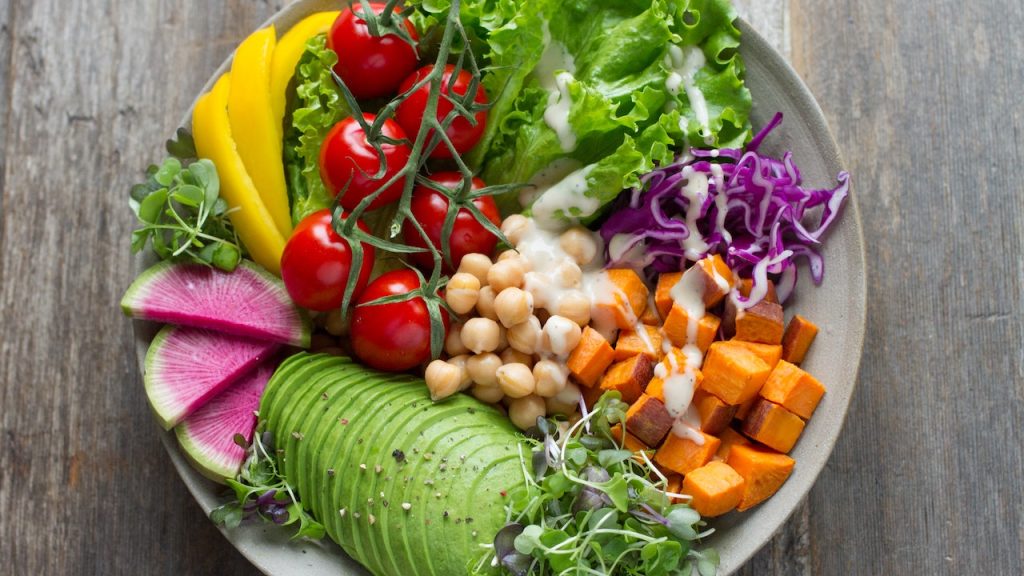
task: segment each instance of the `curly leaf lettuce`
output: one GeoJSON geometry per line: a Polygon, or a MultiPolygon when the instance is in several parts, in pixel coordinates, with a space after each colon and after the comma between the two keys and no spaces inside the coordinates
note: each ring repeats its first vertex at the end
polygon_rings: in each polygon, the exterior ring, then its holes
{"type": "Polygon", "coordinates": [[[293,224],[297,224],[308,215],[330,206],[332,198],[321,179],[319,169],[319,156],[321,145],[330,129],[350,113],[339,89],[332,78],[331,71],[338,58],[336,54],[326,47],[326,36],[319,35],[311,38],[297,67],[294,81],[296,86],[294,99],[291,103],[290,123],[286,128],[284,152],[285,167],[289,191],[293,224]]]}
{"type": "MultiPolygon", "coordinates": [[[[478,33],[486,36],[489,49],[484,85],[493,101],[486,134],[468,158],[489,184],[550,180],[551,167],[589,168],[584,192],[579,185],[553,187],[559,198],[541,206],[565,206],[568,188],[576,188],[578,204],[555,211],[556,220],[592,222],[623,189],[636,185],[640,175],[672,159],[672,150],[691,145],[737,148],[750,138],[750,95],[743,83],[743,63],[738,53],[739,31],[732,25],[736,14],[727,0],[532,0],[520,3],[517,13],[508,19],[508,3],[469,2],[462,10],[475,13],[494,5],[494,17],[477,16],[476,22],[488,22],[478,33]]],[[[528,201],[539,201],[549,183],[536,188],[541,194],[526,195],[528,201]]]]}

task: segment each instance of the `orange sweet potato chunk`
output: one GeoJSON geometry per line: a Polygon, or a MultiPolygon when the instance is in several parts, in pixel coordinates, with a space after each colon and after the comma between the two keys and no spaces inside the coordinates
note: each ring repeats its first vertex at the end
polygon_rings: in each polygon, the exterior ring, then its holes
{"type": "Polygon", "coordinates": [[[713,517],[722,515],[736,508],[739,504],[745,492],[746,481],[739,473],[726,463],[718,461],[713,461],[685,475],[682,486],[682,493],[691,496],[690,506],[705,517],[713,517]]]}
{"type": "Polygon", "coordinates": [[[720,255],[715,254],[699,261],[695,265],[703,273],[704,295],[703,293],[704,303],[708,309],[719,305],[734,287],[734,278],[731,270],[720,255]]]}
{"type": "Polygon", "coordinates": [[[708,463],[716,453],[720,445],[720,440],[713,436],[702,433],[704,442],[701,446],[692,440],[678,436],[671,432],[655,455],[655,462],[664,470],[684,475],[708,463]]]}
{"type": "MultiPolygon", "coordinates": [[[[667,356],[662,360],[661,364],[665,366],[666,373],[671,374],[677,370],[681,373],[686,364],[686,360],[681,350],[674,348],[670,351],[671,359],[667,356]],[[672,365],[674,361],[676,368],[674,369],[672,365]]],[[[648,384],[645,393],[664,402],[665,401],[664,390],[665,383],[663,379],[654,376],[648,384]]],[[[694,390],[699,389],[703,383],[704,377],[701,369],[691,369],[694,379],[694,390]]]]}
{"type": "Polygon", "coordinates": [[[819,330],[816,325],[799,315],[795,315],[790,321],[784,333],[782,341],[783,353],[782,358],[788,362],[799,365],[804,359],[819,330]]]}
{"type": "Polygon", "coordinates": [[[648,300],[649,290],[638,274],[633,269],[610,269],[605,272],[612,287],[611,302],[598,302],[596,305],[598,309],[603,311],[598,314],[614,319],[616,326],[620,329],[632,329],[645,312],[648,300]]]}
{"type": "Polygon", "coordinates": [[[732,405],[741,404],[756,396],[769,375],[771,369],[761,358],[743,346],[730,341],[720,341],[712,344],[706,357],[703,369],[704,381],[702,387],[728,404],[732,405]]]}
{"type": "Polygon", "coordinates": [[[692,403],[696,407],[700,417],[702,431],[716,436],[729,426],[737,410],[738,405],[728,405],[714,395],[698,389],[694,395],[692,403]]]}
{"type": "Polygon", "coordinates": [[[583,331],[581,341],[570,355],[567,361],[567,365],[571,373],[577,381],[587,387],[591,387],[596,384],[614,359],[614,351],[608,341],[599,333],[588,326],[583,331]]]}
{"type": "Polygon", "coordinates": [[[762,398],[753,407],[744,422],[742,430],[745,435],[773,449],[783,453],[788,453],[795,444],[804,429],[805,423],[801,418],[779,405],[762,398]]]}
{"type": "Polygon", "coordinates": [[[734,417],[738,420],[745,420],[748,415],[753,407],[757,402],[759,398],[758,396],[755,396],[739,405],[738,409],[734,417]]]}
{"type": "Polygon", "coordinates": [[[731,427],[727,427],[718,435],[721,442],[720,446],[715,456],[716,459],[727,460],[733,446],[738,445],[751,445],[751,441],[731,427]]]}
{"type": "MultiPolygon", "coordinates": [[[[682,476],[675,474],[667,474],[666,477],[667,481],[665,491],[666,493],[680,494],[682,487],[682,476]]],[[[672,503],[677,503],[683,500],[676,498],[672,498],[672,503]]]]}
{"type": "MultiPolygon", "coordinates": [[[[673,304],[668,315],[665,320],[663,331],[665,335],[673,345],[680,348],[688,344],[689,315],[683,306],[679,304],[673,304]]],[[[717,336],[721,320],[713,314],[707,313],[698,321],[697,335],[695,343],[700,350],[705,353],[717,336]]]]}
{"type": "Polygon", "coordinates": [[[784,330],[784,318],[782,306],[776,303],[761,301],[737,315],[735,323],[735,339],[744,341],[768,344],[781,344],[784,330]]]}
{"type": "Polygon", "coordinates": [[[674,303],[671,293],[672,288],[677,284],[682,277],[683,272],[674,272],[661,274],[658,279],[655,294],[655,302],[659,315],[663,318],[667,317],[674,303]]]}
{"type": "Polygon", "coordinates": [[[797,366],[786,361],[780,361],[773,370],[759,393],[764,398],[780,405],[805,420],[810,418],[825,392],[824,386],[815,378],[797,366]]]}
{"type": "Polygon", "coordinates": [[[620,333],[615,346],[615,361],[621,361],[640,354],[645,355],[656,361],[663,357],[662,348],[663,337],[659,329],[655,326],[644,325],[643,328],[646,338],[637,331],[631,330],[625,330],[620,333]]]}
{"type": "Polygon", "coordinates": [[[769,449],[749,444],[745,445],[735,444],[729,452],[727,462],[745,481],[744,491],[738,506],[738,511],[744,511],[764,501],[777,492],[789,477],[796,463],[792,458],[769,449]]]}
{"type": "Polygon", "coordinates": [[[671,429],[673,424],[674,420],[662,402],[643,393],[637,401],[630,406],[626,416],[626,430],[648,446],[658,446],[671,429]]]}
{"type": "Polygon", "coordinates": [[[638,399],[653,377],[654,361],[645,355],[637,355],[612,365],[600,380],[600,388],[604,391],[616,390],[620,392],[623,402],[632,403],[638,399]]]}
{"type": "MultiPolygon", "coordinates": [[[[722,329],[726,338],[731,338],[735,335],[736,325],[736,319],[738,314],[736,304],[733,298],[726,299],[722,319],[722,329]]],[[[749,297],[752,289],[752,279],[741,279],[736,287],[739,293],[744,297],[749,297]]],[[[768,280],[767,291],[763,301],[779,304],[774,283],[768,280]]]]}
{"type": "Polygon", "coordinates": [[[630,432],[624,432],[622,424],[617,424],[610,429],[613,438],[614,438],[622,445],[624,449],[634,452],[638,452],[650,450],[650,447],[630,432]]]}
{"type": "Polygon", "coordinates": [[[783,349],[781,345],[775,345],[756,343],[733,339],[731,341],[751,351],[759,357],[772,368],[776,366],[782,357],[783,349]]]}

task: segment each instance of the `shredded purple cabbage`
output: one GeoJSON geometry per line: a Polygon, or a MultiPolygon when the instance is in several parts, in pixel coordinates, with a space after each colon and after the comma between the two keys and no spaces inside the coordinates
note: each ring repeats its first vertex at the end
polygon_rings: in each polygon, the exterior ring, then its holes
{"type": "Polygon", "coordinates": [[[616,238],[614,254],[606,247],[609,267],[636,265],[636,255],[641,252],[645,270],[651,275],[684,270],[688,261],[695,261],[712,254],[720,254],[733,271],[754,281],[752,296],[772,276],[777,282],[777,294],[783,302],[789,297],[796,282],[796,261],[801,258],[806,259],[815,284],[820,284],[824,274],[824,262],[818,247],[829,229],[839,217],[849,192],[849,173],[842,172],[837,175],[838,185],[832,189],[808,190],[801,186],[801,174],[788,151],[780,160],[757,152],[763,141],[783,120],[779,112],[751,141],[745,149],[693,150],[672,164],[657,169],[643,176],[641,187],[623,196],[599,231],[608,248],[616,238]],[[690,201],[682,190],[693,173],[707,174],[709,186],[696,223],[697,233],[708,249],[697,252],[684,250],[684,243],[693,232],[684,220],[690,201]],[[817,226],[810,229],[803,221],[818,206],[822,209],[817,226]],[[720,217],[719,203],[724,204],[725,217],[720,217]]]}

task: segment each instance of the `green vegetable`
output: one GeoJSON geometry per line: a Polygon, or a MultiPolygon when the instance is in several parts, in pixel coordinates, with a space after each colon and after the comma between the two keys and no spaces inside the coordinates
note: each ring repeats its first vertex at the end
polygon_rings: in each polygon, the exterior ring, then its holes
{"type": "Polygon", "coordinates": [[[143,226],[132,232],[132,252],[137,253],[150,244],[154,252],[163,260],[201,263],[229,272],[234,270],[244,253],[228,216],[228,205],[219,195],[219,179],[214,164],[208,160],[195,160],[196,154],[191,135],[183,129],[178,131],[178,139],[167,142],[167,149],[171,156],[160,165],[150,166],[147,171],[147,180],[131,188],[129,204],[143,226]]]}
{"type": "Polygon", "coordinates": [[[333,199],[321,179],[319,169],[320,148],[327,134],[334,125],[350,114],[340,89],[335,83],[332,74],[332,68],[337,62],[338,56],[326,47],[326,36],[321,34],[310,39],[296,69],[294,98],[291,104],[290,123],[286,128],[284,148],[284,157],[293,221],[295,225],[314,212],[330,207],[333,199]]]}
{"type": "Polygon", "coordinates": [[[481,569],[494,560],[510,574],[521,575],[590,574],[664,576],[684,574],[711,576],[717,572],[718,557],[713,549],[695,550],[694,543],[703,535],[697,531],[704,525],[698,513],[685,504],[672,504],[664,491],[667,482],[644,455],[639,463],[633,453],[618,446],[611,435],[611,426],[624,421],[627,407],[615,392],[606,394],[588,415],[572,426],[552,420],[539,420],[538,427],[544,441],[535,441],[532,453],[521,455],[524,483],[510,491],[507,510],[510,521],[495,537],[493,552],[478,565],[481,569]]]}

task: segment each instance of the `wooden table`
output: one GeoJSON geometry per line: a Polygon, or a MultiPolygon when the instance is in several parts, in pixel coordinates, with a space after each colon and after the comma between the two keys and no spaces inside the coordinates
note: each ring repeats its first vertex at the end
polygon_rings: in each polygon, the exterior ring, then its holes
{"type": "MultiPolygon", "coordinates": [[[[822,104],[856,181],[856,193],[864,219],[871,296],[861,380],[843,436],[812,493],[787,526],[745,569],[744,574],[936,574],[962,571],[999,575],[1024,574],[1024,326],[1021,303],[1024,298],[1024,202],[1024,104],[1024,5],[1018,0],[861,0],[745,0],[743,10],[790,58],[822,104]]],[[[218,534],[179,481],[159,442],[130,349],[132,329],[115,305],[132,277],[126,190],[148,163],[161,157],[160,145],[211,72],[243,37],[282,5],[280,1],[3,0],[0,4],[0,378],[0,571],[13,574],[251,574],[255,570],[218,534]]]]}

